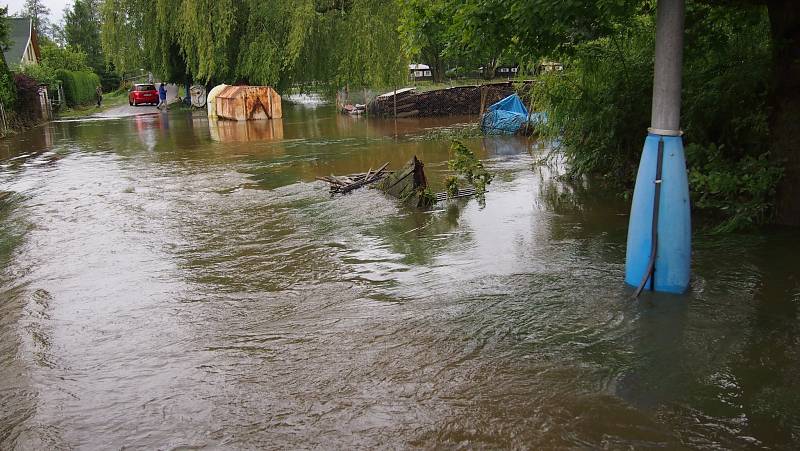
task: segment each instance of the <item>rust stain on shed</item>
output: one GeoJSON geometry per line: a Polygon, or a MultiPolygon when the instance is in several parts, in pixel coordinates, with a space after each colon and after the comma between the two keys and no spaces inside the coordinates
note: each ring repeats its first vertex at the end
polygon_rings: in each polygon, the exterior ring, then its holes
{"type": "Polygon", "coordinates": [[[222,90],[215,98],[216,106],[216,112],[219,118],[241,121],[269,119],[277,119],[282,117],[281,98],[271,87],[263,86],[229,86],[222,90]]]}

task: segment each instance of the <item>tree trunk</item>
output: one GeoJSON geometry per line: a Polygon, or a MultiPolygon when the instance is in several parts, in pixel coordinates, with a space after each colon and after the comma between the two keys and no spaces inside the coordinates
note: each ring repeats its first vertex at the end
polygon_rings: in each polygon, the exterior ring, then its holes
{"type": "Polygon", "coordinates": [[[433,73],[435,82],[440,83],[444,80],[444,62],[438,54],[434,59],[433,73]]]}
{"type": "Polygon", "coordinates": [[[483,75],[484,79],[488,80],[492,80],[494,77],[497,64],[497,59],[493,58],[484,65],[483,75]]]}
{"type": "Polygon", "coordinates": [[[770,131],[776,157],[785,160],[785,173],[777,193],[776,203],[777,219],[779,223],[787,225],[800,225],[800,3],[795,0],[769,0],[768,5],[774,51],[773,55],[774,61],[774,88],[770,118],[770,131]]]}

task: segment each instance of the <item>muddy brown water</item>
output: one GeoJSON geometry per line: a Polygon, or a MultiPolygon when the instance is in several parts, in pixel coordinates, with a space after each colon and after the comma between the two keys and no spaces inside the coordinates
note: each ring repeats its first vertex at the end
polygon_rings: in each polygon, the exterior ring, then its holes
{"type": "Polygon", "coordinates": [[[116,119],[54,123],[0,142],[0,189],[7,192],[0,213],[0,449],[84,449],[635,448],[800,448],[800,268],[797,230],[769,230],[723,237],[695,236],[692,291],[683,296],[646,295],[635,303],[623,283],[627,204],[613,193],[562,183],[553,169],[535,165],[543,151],[538,144],[515,138],[471,138],[466,141],[496,175],[483,204],[474,199],[452,202],[427,212],[412,212],[371,189],[334,199],[314,176],[362,171],[388,161],[395,168],[416,154],[425,164],[430,183],[440,189],[447,172],[447,137],[469,118],[385,121],[341,117],[328,106],[287,106],[280,124],[210,126],[205,116],[180,112],[116,119]]]}

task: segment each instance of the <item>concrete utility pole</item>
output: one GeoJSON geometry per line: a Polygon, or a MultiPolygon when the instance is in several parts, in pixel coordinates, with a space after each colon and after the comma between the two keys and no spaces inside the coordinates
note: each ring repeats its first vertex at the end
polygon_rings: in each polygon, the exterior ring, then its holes
{"type": "Polygon", "coordinates": [[[653,291],[683,293],[688,289],[690,278],[691,248],[691,223],[688,184],[680,123],[683,48],[684,0],[658,0],[653,99],[651,122],[639,166],[631,210],[627,245],[625,282],[636,287],[635,297],[646,287],[653,291]]]}
{"type": "Polygon", "coordinates": [[[678,136],[680,129],[681,95],[683,58],[684,0],[658,0],[657,21],[653,99],[650,133],[667,136],[678,136]]]}

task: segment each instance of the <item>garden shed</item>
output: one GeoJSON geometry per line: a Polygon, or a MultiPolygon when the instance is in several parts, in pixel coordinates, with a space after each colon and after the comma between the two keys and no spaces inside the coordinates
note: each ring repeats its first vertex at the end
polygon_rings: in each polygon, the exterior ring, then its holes
{"type": "Polygon", "coordinates": [[[216,114],[219,118],[239,121],[271,119],[277,119],[282,117],[281,98],[273,88],[264,86],[228,86],[221,90],[215,97],[216,114]]]}

